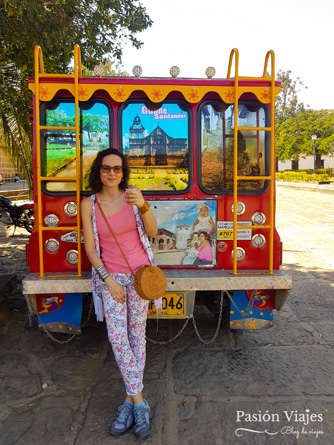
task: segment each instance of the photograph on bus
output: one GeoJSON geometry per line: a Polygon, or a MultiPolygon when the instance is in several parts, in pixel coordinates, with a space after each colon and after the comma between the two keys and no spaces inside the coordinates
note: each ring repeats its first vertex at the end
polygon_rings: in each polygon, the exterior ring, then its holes
{"type": "Polygon", "coordinates": [[[156,104],[149,102],[129,102],[122,111],[122,151],[127,158],[130,169],[130,184],[137,186],[142,190],[163,191],[184,191],[189,185],[188,153],[189,144],[188,137],[188,117],[187,108],[178,103],[168,103],[156,104]]]}
{"type": "Polygon", "coordinates": [[[156,237],[150,240],[153,252],[158,265],[163,266],[212,266],[216,264],[216,202],[211,200],[175,201],[151,201],[151,209],[157,221],[158,227],[158,233],[156,237]]]}

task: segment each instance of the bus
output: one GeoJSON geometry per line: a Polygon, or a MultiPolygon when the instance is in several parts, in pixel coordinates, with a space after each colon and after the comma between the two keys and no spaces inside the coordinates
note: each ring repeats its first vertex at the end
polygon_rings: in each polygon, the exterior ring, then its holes
{"type": "Polygon", "coordinates": [[[167,279],[167,288],[159,310],[151,303],[148,310],[148,318],[192,318],[196,303],[205,304],[216,317],[221,316],[222,308],[229,311],[230,329],[263,329],[273,326],[273,311],[282,309],[291,288],[291,278],[279,269],[282,262],[282,243],[275,226],[275,98],[281,86],[275,80],[275,64],[273,50],[266,54],[262,76],[256,77],[239,76],[239,52],[235,48],[230,53],[226,79],[215,78],[215,68],[206,68],[206,78],[180,78],[178,67],[173,66],[168,77],[144,78],[140,66],[133,67],[133,76],[105,77],[100,67],[96,67],[94,76],[82,77],[80,47],[74,46],[74,69],[72,74],[45,74],[41,47],[35,47],[35,76],[29,79],[29,87],[33,95],[35,228],[30,237],[27,254],[30,272],[23,282],[23,290],[30,313],[38,315],[39,324],[48,331],[80,334],[83,301],[91,292],[91,266],[85,254],[81,226],[80,200],[89,194],[88,183],[89,168],[96,154],[102,149],[114,147],[126,156],[130,169],[130,184],[140,187],[158,223],[158,235],[150,241],[158,265],[163,269],[167,279]],[[211,247],[205,261],[198,259],[198,238],[201,232],[205,233],[211,247]]]}

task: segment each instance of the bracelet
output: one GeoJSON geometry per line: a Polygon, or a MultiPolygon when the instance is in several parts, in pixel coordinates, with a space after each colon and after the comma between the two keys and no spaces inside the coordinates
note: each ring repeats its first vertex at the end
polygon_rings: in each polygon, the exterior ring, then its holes
{"type": "Polygon", "coordinates": [[[139,208],[138,209],[141,214],[145,214],[150,208],[150,207],[149,203],[145,200],[144,205],[139,208]]]}
{"type": "Polygon", "coordinates": [[[102,265],[97,268],[96,269],[98,276],[99,274],[100,279],[104,281],[104,279],[108,276],[109,276],[108,272],[106,270],[103,265],[102,265]]]}

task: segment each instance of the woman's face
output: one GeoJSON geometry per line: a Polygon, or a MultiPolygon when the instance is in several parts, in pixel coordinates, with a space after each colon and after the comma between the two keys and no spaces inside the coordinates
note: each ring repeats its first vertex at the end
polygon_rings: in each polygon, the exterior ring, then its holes
{"type": "Polygon", "coordinates": [[[102,161],[102,165],[100,171],[100,178],[103,186],[112,187],[118,187],[123,177],[123,170],[117,173],[112,169],[108,172],[108,167],[122,167],[122,159],[116,155],[112,154],[103,157],[102,161]]]}
{"type": "Polygon", "coordinates": [[[202,233],[200,233],[198,237],[201,242],[204,242],[202,241],[206,240],[206,238],[204,234],[202,233]]]}

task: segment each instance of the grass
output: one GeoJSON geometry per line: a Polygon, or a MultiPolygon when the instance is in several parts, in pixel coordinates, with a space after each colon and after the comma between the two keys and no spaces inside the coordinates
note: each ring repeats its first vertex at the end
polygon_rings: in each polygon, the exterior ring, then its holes
{"type": "Polygon", "coordinates": [[[188,183],[185,174],[186,173],[184,169],[175,170],[171,171],[170,169],[158,169],[160,170],[149,169],[140,171],[139,169],[132,169],[129,179],[130,184],[138,187],[142,190],[150,190],[154,191],[163,190],[182,190],[186,189],[188,183]]]}
{"type": "Polygon", "coordinates": [[[76,150],[74,149],[69,149],[65,150],[48,150],[46,156],[46,170],[45,175],[49,175],[69,161],[75,158],[76,150]]]}

